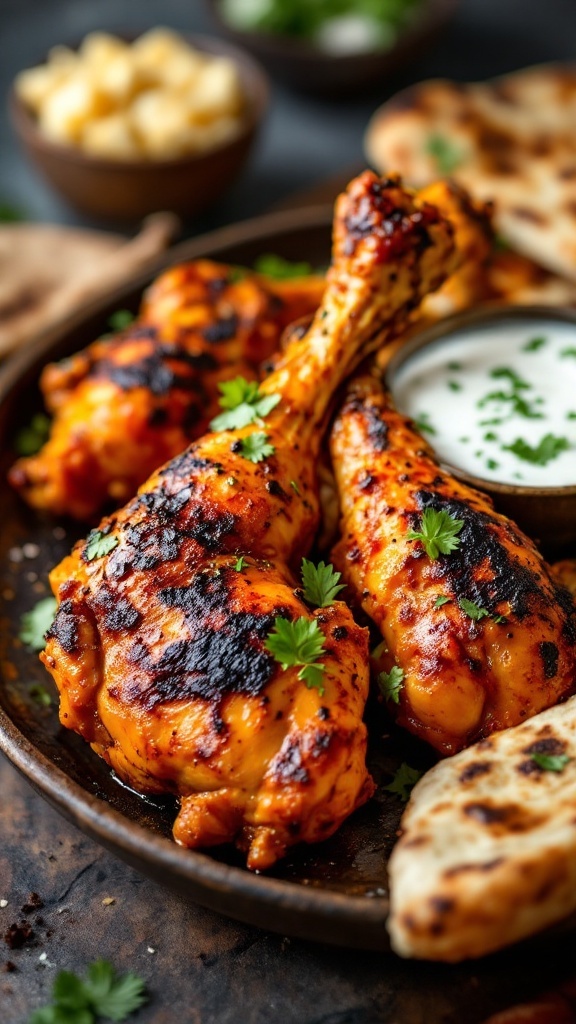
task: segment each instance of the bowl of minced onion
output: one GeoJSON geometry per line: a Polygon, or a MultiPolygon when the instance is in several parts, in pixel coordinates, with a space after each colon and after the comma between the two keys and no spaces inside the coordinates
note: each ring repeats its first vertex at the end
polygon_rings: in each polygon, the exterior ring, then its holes
{"type": "Polygon", "coordinates": [[[541,306],[509,306],[471,312],[445,320],[410,339],[390,360],[385,377],[399,411],[411,418],[434,449],[441,464],[463,481],[490,494],[499,510],[513,518],[530,535],[548,548],[559,549],[576,541],[576,309],[541,306]]]}
{"type": "Polygon", "coordinates": [[[207,0],[213,17],[219,28],[258,58],[272,75],[299,91],[327,96],[339,96],[375,85],[414,62],[429,47],[457,7],[458,0],[345,0],[207,0]]]}

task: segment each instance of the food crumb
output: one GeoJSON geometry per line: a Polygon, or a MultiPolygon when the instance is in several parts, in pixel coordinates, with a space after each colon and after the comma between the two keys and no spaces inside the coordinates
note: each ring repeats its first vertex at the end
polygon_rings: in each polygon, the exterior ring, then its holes
{"type": "Polygon", "coordinates": [[[102,901],[102,905],[105,906],[113,905],[116,901],[115,897],[105,897],[102,901]]]}
{"type": "Polygon", "coordinates": [[[34,936],[33,930],[28,922],[21,922],[20,924],[12,923],[4,935],[4,940],[7,946],[11,949],[19,949],[26,943],[32,940],[34,936]]]}
{"type": "Polygon", "coordinates": [[[0,899],[0,908],[5,908],[8,904],[8,900],[6,899],[0,899]]]}
{"type": "Polygon", "coordinates": [[[43,908],[44,904],[37,892],[33,891],[29,893],[28,898],[24,905],[22,906],[21,911],[23,914],[27,914],[34,910],[43,908]]]}
{"type": "Polygon", "coordinates": [[[40,954],[38,958],[40,962],[45,962],[47,959],[47,954],[48,953],[44,952],[40,954]]]}
{"type": "Polygon", "coordinates": [[[17,970],[16,965],[11,961],[6,961],[2,966],[1,970],[5,973],[11,973],[17,970]]]}
{"type": "Polygon", "coordinates": [[[150,954],[154,954],[156,952],[155,948],[149,946],[146,951],[150,954]]]}

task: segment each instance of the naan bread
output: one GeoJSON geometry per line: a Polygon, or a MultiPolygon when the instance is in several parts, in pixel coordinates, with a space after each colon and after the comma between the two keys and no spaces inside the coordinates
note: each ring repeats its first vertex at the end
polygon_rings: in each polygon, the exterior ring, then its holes
{"type": "Polygon", "coordinates": [[[171,213],[159,213],[148,218],[137,236],[131,240],[119,235],[103,232],[41,224],[8,224],[0,226],[0,356],[5,355],[56,323],[84,303],[118,286],[167,247],[179,227],[177,219],[171,213]]]}
{"type": "Polygon", "coordinates": [[[516,727],[496,734],[435,766],[416,784],[401,823],[402,835],[390,858],[391,915],[388,924],[393,950],[403,956],[454,962],[487,954],[530,935],[576,911],[576,696],[516,727]],[[532,758],[532,754],[568,755],[571,759],[560,772],[541,769],[532,758]]]}
{"type": "Polygon", "coordinates": [[[442,80],[427,81],[401,93],[377,111],[367,130],[365,146],[369,161],[381,172],[399,171],[410,184],[421,187],[436,179],[439,173],[448,173],[477,199],[495,203],[495,222],[498,232],[517,250],[555,272],[576,280],[576,65],[547,65],[531,68],[484,83],[463,84],[442,80]]]}

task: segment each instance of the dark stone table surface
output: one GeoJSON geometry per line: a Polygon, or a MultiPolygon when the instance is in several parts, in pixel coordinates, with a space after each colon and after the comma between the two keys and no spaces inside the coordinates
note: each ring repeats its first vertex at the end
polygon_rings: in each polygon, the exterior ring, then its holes
{"type": "MultiPolygon", "coordinates": [[[[254,930],[184,903],[109,855],[61,819],[4,761],[0,759],[0,938],[14,921],[29,920],[35,937],[21,949],[10,950],[0,941],[0,1024],[24,1024],[33,1009],[47,1000],[57,969],[81,970],[98,956],[109,957],[120,971],[135,970],[146,979],[152,999],[134,1020],[159,1024],[430,1024],[480,1024],[489,1014],[553,988],[576,975],[573,938],[566,936],[510,951],[478,963],[447,967],[402,962],[393,957],[320,947],[254,930]],[[38,893],[44,907],[24,910],[31,892],[38,893]]],[[[238,183],[216,208],[188,227],[195,232],[255,214],[287,196],[362,160],[362,134],[371,111],[394,89],[431,74],[473,79],[548,59],[570,59],[574,55],[576,0],[462,0],[460,12],[434,52],[371,96],[337,103],[306,99],[275,87],[271,112],[254,159],[238,183]]],[[[209,26],[202,4],[193,0],[0,0],[0,83],[3,94],[17,69],[35,62],[50,44],[80,37],[90,29],[144,29],[160,22],[182,29],[207,30],[209,26]]],[[[0,113],[0,199],[21,206],[31,219],[80,224],[78,218],[55,198],[20,158],[3,109],[0,113]]]]}

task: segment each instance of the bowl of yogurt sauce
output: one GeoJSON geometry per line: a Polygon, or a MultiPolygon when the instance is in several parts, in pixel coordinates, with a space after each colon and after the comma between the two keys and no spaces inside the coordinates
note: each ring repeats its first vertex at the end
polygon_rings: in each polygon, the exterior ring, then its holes
{"type": "Polygon", "coordinates": [[[491,493],[497,508],[517,521],[529,535],[551,548],[558,548],[576,541],[576,310],[543,306],[515,306],[478,310],[450,318],[413,337],[391,358],[385,377],[398,409],[410,418],[435,450],[442,465],[472,486],[491,493]]]}

